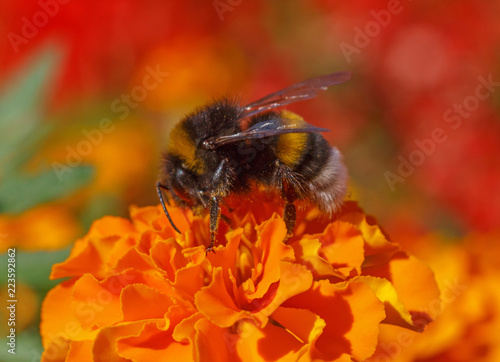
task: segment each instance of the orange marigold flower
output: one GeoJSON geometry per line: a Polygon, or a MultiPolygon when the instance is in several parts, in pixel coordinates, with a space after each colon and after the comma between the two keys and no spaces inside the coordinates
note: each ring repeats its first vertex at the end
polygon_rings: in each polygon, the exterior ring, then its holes
{"type": "Polygon", "coordinates": [[[218,239],[227,241],[215,246],[215,253],[205,254],[209,239],[208,217],[195,216],[190,210],[171,208],[170,212],[181,234],[173,230],[160,207],[131,208],[131,221],[114,217],[105,217],[95,222],[86,236],[77,241],[68,259],[53,267],[51,278],[69,278],[49,292],[43,304],[41,330],[44,348],[43,361],[148,361],[152,360],[207,361],[258,361],[363,360],[375,353],[381,324],[391,324],[420,332],[431,319],[422,309],[440,294],[430,270],[421,262],[401,251],[396,243],[389,241],[379,227],[353,203],[347,203],[336,219],[322,219],[315,208],[298,209],[295,233],[285,244],[286,228],[275,202],[265,199],[258,203],[240,200],[229,215],[230,227],[221,223],[218,239]]]}
{"type": "Polygon", "coordinates": [[[441,296],[426,306],[426,311],[435,321],[424,334],[413,334],[389,325],[381,326],[378,346],[375,353],[368,361],[399,361],[403,362],[420,361],[461,361],[492,362],[500,360],[500,250],[498,243],[500,231],[488,233],[472,233],[463,240],[450,240],[439,234],[431,234],[408,238],[407,244],[434,269],[441,296]]]}
{"type": "Polygon", "coordinates": [[[71,215],[68,208],[64,205],[52,204],[45,204],[29,210],[19,215],[0,214],[0,252],[4,252],[11,247],[17,247],[24,250],[56,250],[67,246],[80,233],[80,228],[75,217],[71,215]]]}

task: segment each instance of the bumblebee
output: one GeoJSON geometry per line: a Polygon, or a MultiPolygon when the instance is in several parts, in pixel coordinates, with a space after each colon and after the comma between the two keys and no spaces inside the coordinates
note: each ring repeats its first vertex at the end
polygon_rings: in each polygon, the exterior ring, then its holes
{"type": "Polygon", "coordinates": [[[296,217],[295,201],[299,199],[312,201],[323,213],[331,215],[339,208],[347,192],[347,172],[338,149],[330,146],[320,133],[329,130],[313,126],[299,116],[287,110],[276,110],[276,108],[295,102],[315,97],[322,90],[350,79],[350,72],[339,72],[309,79],[268,95],[242,107],[237,100],[229,98],[219,99],[185,116],[171,131],[167,151],[164,155],[159,180],[156,187],[163,209],[172,227],[180,233],[168,213],[164,198],[167,202],[171,199],[178,205],[198,209],[209,210],[211,239],[206,251],[212,251],[221,217],[221,207],[225,197],[232,193],[245,194],[256,184],[269,188],[280,190],[285,203],[283,216],[289,236],[293,233],[296,217]]]}

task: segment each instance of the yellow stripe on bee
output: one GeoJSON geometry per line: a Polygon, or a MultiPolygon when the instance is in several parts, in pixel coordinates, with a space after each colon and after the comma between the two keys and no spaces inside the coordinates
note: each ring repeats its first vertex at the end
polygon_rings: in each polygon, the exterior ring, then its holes
{"type": "Polygon", "coordinates": [[[170,138],[167,152],[182,159],[188,169],[199,175],[203,173],[205,168],[203,161],[196,156],[196,146],[184,126],[184,122],[179,122],[172,130],[170,134],[170,138]]]}
{"type": "MultiPolygon", "coordinates": [[[[287,134],[283,134],[279,136],[276,149],[276,155],[282,163],[290,167],[294,166],[299,162],[307,143],[308,133],[289,133],[287,134]]],[[[284,125],[300,127],[305,124],[303,118],[292,112],[286,110],[281,112],[282,121],[284,125]]]]}

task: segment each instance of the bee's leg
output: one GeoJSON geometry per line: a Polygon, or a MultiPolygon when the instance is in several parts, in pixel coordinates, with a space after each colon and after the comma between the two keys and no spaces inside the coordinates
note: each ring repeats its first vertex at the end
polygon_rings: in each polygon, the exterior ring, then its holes
{"type": "Polygon", "coordinates": [[[296,220],[296,211],[295,206],[292,202],[286,201],[285,200],[284,215],[285,216],[283,216],[287,230],[287,238],[291,237],[293,234],[293,232],[296,220]]]}
{"type": "MultiPolygon", "coordinates": [[[[167,210],[164,200],[164,195],[161,189],[169,191],[168,190],[164,185],[163,185],[159,182],[157,182],[156,186],[158,195],[163,209],[165,214],[166,215],[168,220],[175,231],[180,234],[181,233],[172,220],[170,215],[167,210]]],[[[169,200],[167,196],[166,197],[167,204],[169,204],[169,200]]]]}
{"type": "Polygon", "coordinates": [[[219,198],[216,196],[211,197],[209,202],[210,206],[210,228],[211,238],[210,245],[207,247],[206,252],[207,253],[211,251],[214,252],[213,248],[215,241],[219,225],[221,215],[220,204],[219,198]]]}
{"type": "Polygon", "coordinates": [[[234,172],[228,165],[228,159],[223,159],[219,164],[216,169],[211,180],[210,187],[204,190],[204,193],[208,195],[209,199],[210,217],[210,225],[211,241],[209,246],[206,251],[213,251],[213,249],[221,217],[221,209],[220,204],[229,191],[232,181],[234,178],[234,172]]]}
{"type": "Polygon", "coordinates": [[[288,182],[286,178],[283,178],[282,184],[282,188],[283,196],[285,200],[284,212],[283,217],[287,230],[287,238],[292,237],[296,219],[296,211],[295,206],[293,202],[296,200],[297,196],[296,190],[290,182],[288,182]]]}
{"type": "Polygon", "coordinates": [[[216,195],[223,196],[227,193],[228,188],[235,176],[233,170],[227,166],[228,162],[228,158],[224,158],[219,164],[213,175],[211,182],[211,187],[213,191],[216,195]]]}
{"type": "Polygon", "coordinates": [[[221,213],[221,218],[224,222],[230,226],[231,226],[232,222],[230,218],[222,214],[221,213]]]}

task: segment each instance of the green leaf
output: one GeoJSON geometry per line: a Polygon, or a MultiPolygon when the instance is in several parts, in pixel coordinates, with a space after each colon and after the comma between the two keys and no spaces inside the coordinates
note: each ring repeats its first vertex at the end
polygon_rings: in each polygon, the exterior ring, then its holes
{"type": "Polygon", "coordinates": [[[43,116],[48,97],[51,93],[46,90],[52,89],[56,71],[60,65],[61,50],[54,46],[48,46],[41,51],[16,71],[12,75],[2,86],[3,91],[0,97],[0,134],[2,134],[2,141],[0,145],[0,177],[4,176],[18,168],[24,160],[34,152],[42,137],[47,134],[47,126],[41,126],[40,122],[43,116]],[[26,156],[26,152],[32,153],[26,156]]]}
{"type": "Polygon", "coordinates": [[[77,189],[87,184],[93,177],[94,172],[92,167],[86,166],[71,167],[61,164],[53,163],[52,168],[35,175],[20,174],[12,175],[0,185],[0,213],[20,213],[42,203],[48,202],[65,196],[73,192],[77,189]]]}
{"type": "Polygon", "coordinates": [[[52,130],[52,126],[41,122],[45,112],[46,104],[56,76],[56,72],[59,68],[62,50],[55,46],[47,46],[39,52],[28,62],[17,70],[3,86],[3,90],[0,99],[0,133],[2,137],[0,144],[0,212],[5,213],[19,213],[25,211],[42,203],[49,202],[67,195],[88,183],[92,178],[92,168],[83,166],[73,167],[53,162],[52,169],[45,169],[37,174],[23,174],[23,167],[33,156],[42,142],[52,130]]]}

